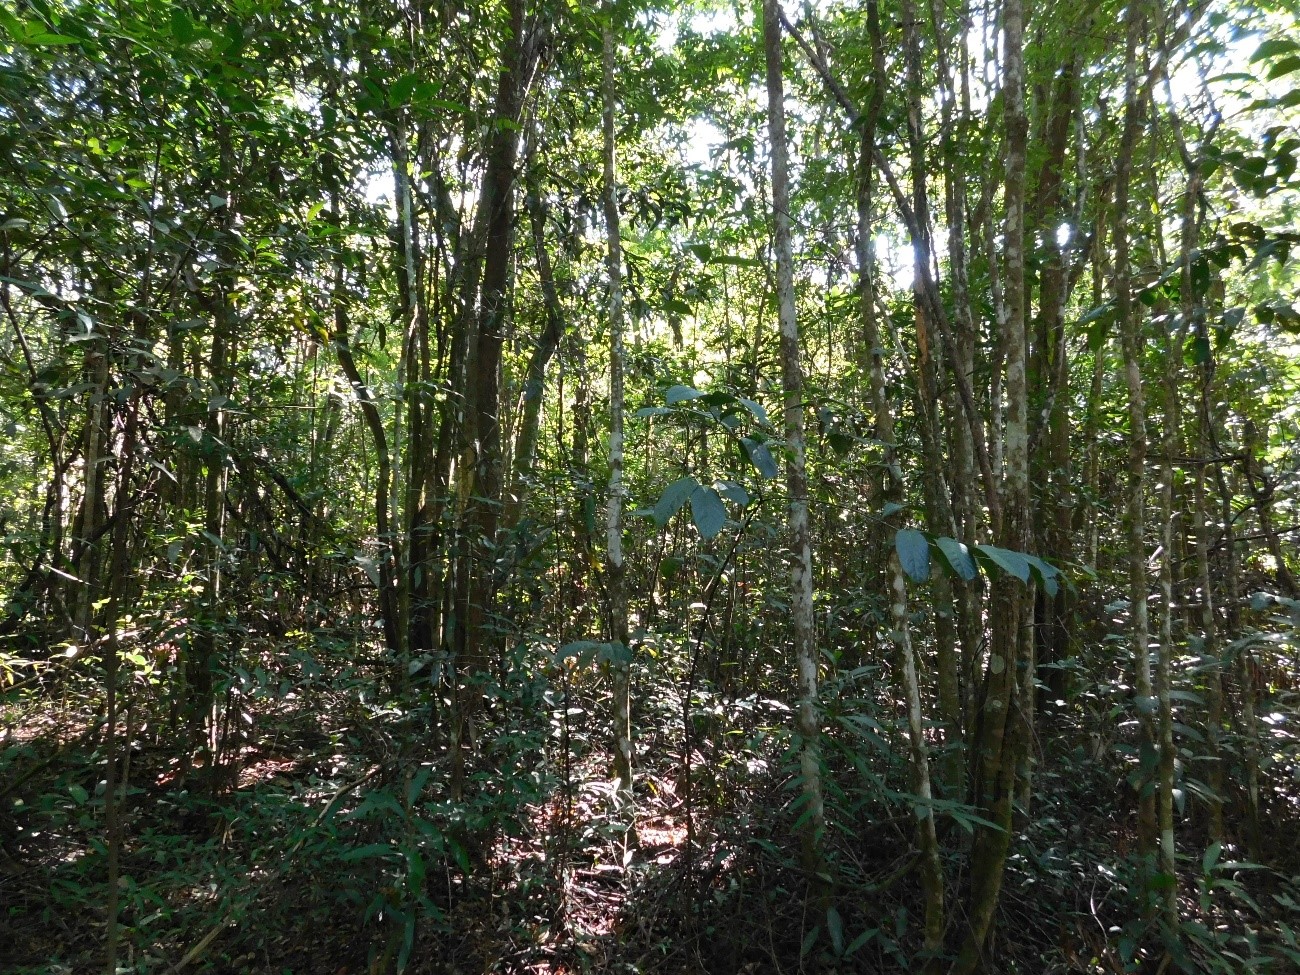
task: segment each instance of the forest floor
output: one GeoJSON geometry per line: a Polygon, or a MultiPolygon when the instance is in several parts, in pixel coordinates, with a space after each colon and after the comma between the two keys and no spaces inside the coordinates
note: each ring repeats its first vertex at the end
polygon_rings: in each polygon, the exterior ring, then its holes
{"type": "MultiPolygon", "coordinates": [[[[507,721],[481,744],[481,762],[461,800],[451,797],[428,711],[386,708],[352,687],[252,698],[227,713],[216,772],[193,762],[186,770],[169,721],[126,714],[130,752],[117,771],[127,782],[121,834],[121,970],[140,973],[245,972],[273,975],[360,975],[401,970],[412,973],[539,973],[908,972],[921,935],[909,806],[874,807],[848,785],[857,773],[845,762],[829,848],[836,883],[822,901],[807,896],[789,807],[793,785],[778,736],[736,736],[745,744],[693,755],[688,782],[678,741],[643,741],[634,813],[617,805],[604,775],[600,740],[586,740],[581,723],[528,737],[507,721]]],[[[106,868],[103,808],[102,720],[69,697],[67,706],[7,705],[0,779],[0,973],[26,975],[102,971],[106,868]]],[[[1132,913],[1131,836],[1115,778],[1100,764],[1041,771],[1034,813],[1009,864],[996,949],[1007,973],[1134,971],[1145,950],[1132,913]]],[[[1271,917],[1295,913],[1291,893],[1252,874],[1220,880],[1260,909],[1228,916],[1213,902],[1214,865],[1190,863],[1182,882],[1187,915],[1260,937],[1271,917]]],[[[963,837],[959,820],[946,821],[951,905],[959,904],[963,837]]],[[[1297,871],[1296,851],[1279,838],[1276,853],[1297,871]]],[[[749,730],[780,724],[774,713],[750,721],[749,730]]]]}
{"type": "MultiPolygon", "coordinates": [[[[573,762],[568,780],[502,803],[502,781],[482,772],[476,778],[486,812],[476,823],[459,816],[437,780],[440,766],[393,744],[409,735],[411,715],[367,713],[356,700],[243,715],[249,725],[228,741],[216,773],[196,763],[185,770],[167,726],[132,728],[130,754],[117,770],[126,780],[121,861],[122,966],[131,972],[228,971],[336,975],[390,971],[400,962],[408,972],[718,971],[717,910],[744,860],[755,860],[752,831],[724,843],[715,810],[705,805],[688,811],[680,796],[680,762],[662,754],[662,772],[640,771],[635,812],[619,808],[593,754],[573,762]]],[[[106,864],[103,813],[102,717],[74,707],[54,712],[47,705],[6,709],[0,815],[0,972],[67,974],[102,970],[106,864]]],[[[769,934],[736,958],[741,940],[728,936],[731,970],[766,970],[789,946],[790,933],[769,934]]],[[[753,930],[754,916],[730,918],[753,930]]]]}

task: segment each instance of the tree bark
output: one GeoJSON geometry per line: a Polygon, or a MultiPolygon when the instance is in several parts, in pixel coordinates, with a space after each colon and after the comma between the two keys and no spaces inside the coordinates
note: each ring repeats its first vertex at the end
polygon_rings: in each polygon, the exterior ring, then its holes
{"type": "Polygon", "coordinates": [[[514,202],[521,108],[531,69],[533,46],[525,36],[524,0],[509,0],[493,125],[479,206],[486,215],[486,247],[472,355],[467,370],[466,401],[466,541],[468,548],[460,576],[463,598],[457,608],[463,624],[457,631],[457,666],[460,672],[454,730],[453,783],[458,795],[463,788],[467,754],[474,746],[474,723],[482,698],[481,679],[490,670],[492,649],[496,642],[492,612],[498,580],[498,533],[503,482],[500,410],[500,369],[509,301],[508,289],[513,248],[514,202]]]}
{"type": "MultiPolygon", "coordinates": [[[[975,775],[976,805],[993,826],[976,825],[972,845],[968,931],[952,971],[957,975],[968,975],[979,968],[999,896],[1011,837],[1013,796],[1020,751],[1024,746],[1023,714],[1027,705],[1019,697],[1018,671],[1032,642],[1026,605],[1033,605],[1021,582],[1005,573],[995,580],[993,626],[979,734],[976,738],[975,775]]],[[[1027,121],[1025,114],[1023,45],[1024,11],[1022,0],[1004,0],[1002,11],[1003,51],[1002,87],[1006,145],[1003,290],[1006,312],[1004,336],[1007,404],[1000,530],[1001,545],[1015,551],[1026,551],[1031,534],[1030,520],[1024,230],[1027,121]]]]}
{"type": "Polygon", "coordinates": [[[606,3],[602,28],[602,64],[603,206],[606,229],[606,266],[609,292],[608,323],[610,338],[610,392],[609,489],[606,524],[606,571],[609,594],[609,632],[618,656],[609,663],[613,701],[613,764],[620,794],[630,799],[633,782],[633,752],[630,710],[630,647],[626,579],[622,542],[622,517],[626,488],[623,482],[624,446],[624,314],[622,280],[622,255],[616,170],[616,139],[615,118],[617,103],[614,78],[615,62],[612,26],[613,7],[606,3]]]}
{"type": "Polygon", "coordinates": [[[780,14],[778,0],[763,0],[763,35],[766,69],[767,115],[772,175],[773,245],[779,321],[785,432],[791,586],[791,619],[799,688],[795,724],[800,744],[804,866],[815,887],[823,864],[822,845],[825,817],[821,772],[817,661],[812,601],[812,561],[805,454],[803,384],[798,323],[795,302],[780,14]]]}
{"type": "Polygon", "coordinates": [[[1140,846],[1144,853],[1154,854],[1158,821],[1152,776],[1157,762],[1158,744],[1149,649],[1150,636],[1145,541],[1146,524],[1145,505],[1147,442],[1145,395],[1141,372],[1142,335],[1132,302],[1129,213],[1132,158],[1143,123],[1142,104],[1137,75],[1137,49],[1146,19],[1139,3],[1129,7],[1125,62],[1125,103],[1115,182],[1114,227],[1114,291],[1128,395],[1129,445],[1126,527],[1130,608],[1130,636],[1135,669],[1136,705],[1142,740],[1140,762],[1143,772],[1138,795],[1140,846]]]}

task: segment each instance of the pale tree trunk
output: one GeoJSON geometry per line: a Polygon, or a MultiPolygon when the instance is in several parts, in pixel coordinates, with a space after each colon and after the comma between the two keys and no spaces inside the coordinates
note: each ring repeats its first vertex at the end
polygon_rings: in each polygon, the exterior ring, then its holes
{"type": "Polygon", "coordinates": [[[1209,398],[1214,386],[1214,353],[1205,324],[1205,304],[1209,294],[1197,295],[1192,270],[1192,257],[1200,227],[1201,212],[1199,206],[1204,183],[1199,163],[1194,159],[1175,120],[1173,132],[1177,135],[1179,153],[1187,170],[1187,186],[1183,192],[1183,228],[1179,251],[1180,277],[1180,330],[1191,333],[1201,363],[1199,388],[1196,398],[1196,472],[1192,482],[1192,535],[1196,551],[1196,585],[1200,589],[1201,631],[1201,667],[1205,668],[1205,682],[1210,686],[1205,718],[1205,745],[1209,761],[1206,776],[1210,788],[1209,809],[1209,842],[1223,842],[1223,757],[1219,738],[1223,725],[1223,669],[1219,658],[1218,621],[1214,615],[1214,584],[1210,564],[1209,506],[1206,500],[1205,465],[1213,462],[1214,444],[1209,398]]]}
{"type": "Polygon", "coordinates": [[[777,0],[763,0],[763,35],[766,65],[767,114],[772,172],[773,247],[780,330],[787,484],[789,495],[789,544],[791,555],[791,618],[799,687],[795,724],[799,739],[804,807],[804,864],[810,876],[815,878],[821,869],[825,814],[821,780],[820,721],[817,703],[817,654],[813,619],[811,542],[809,526],[800,345],[795,302],[781,38],[780,11],[777,0]]]}
{"type": "MultiPolygon", "coordinates": [[[[1145,552],[1145,502],[1147,442],[1145,396],[1141,373],[1141,328],[1133,309],[1130,258],[1129,210],[1132,158],[1142,124],[1142,102],[1137,79],[1137,47],[1146,22],[1139,5],[1129,7],[1125,62],[1125,106],[1115,181],[1114,232],[1114,291],[1128,393],[1129,431],[1128,495],[1126,516],[1130,609],[1130,636],[1135,665],[1136,702],[1144,755],[1140,758],[1144,765],[1153,765],[1158,748],[1149,647],[1148,587],[1145,552]]],[[[1139,843],[1144,853],[1154,853],[1157,824],[1155,797],[1145,778],[1139,789],[1139,843]]]]}
{"type": "Polygon", "coordinates": [[[1217,621],[1215,611],[1210,556],[1210,528],[1207,498],[1205,465],[1211,462],[1212,452],[1211,442],[1206,425],[1208,409],[1204,408],[1212,386],[1210,366],[1207,362],[1203,375],[1201,390],[1201,407],[1198,419],[1198,454],[1194,485],[1194,518],[1197,576],[1201,599],[1202,646],[1200,655],[1209,688],[1206,722],[1206,740],[1209,762],[1207,780],[1212,795],[1209,801],[1209,837],[1212,842],[1222,842],[1224,838],[1223,806],[1224,772],[1220,740],[1224,713],[1224,694],[1217,621]]]}
{"type": "Polygon", "coordinates": [[[1206,323],[1207,294],[1198,302],[1193,289],[1192,256],[1196,238],[1187,232],[1192,220],[1198,216],[1197,205],[1203,181],[1198,162],[1194,159],[1180,136],[1178,144],[1189,176],[1184,199],[1184,230],[1181,253],[1181,302],[1185,327],[1191,329],[1200,357],[1199,386],[1196,403],[1196,428],[1197,432],[1193,494],[1193,525],[1202,635],[1200,660],[1206,674],[1208,693],[1205,733],[1208,756],[1207,781],[1210,790],[1208,834],[1211,843],[1224,841],[1223,797],[1225,784],[1221,738],[1224,716],[1224,690],[1210,553],[1210,522],[1207,485],[1207,465],[1216,462],[1212,404],[1214,369],[1214,354],[1206,323]]]}
{"type": "Polygon", "coordinates": [[[611,25],[612,7],[606,4],[602,28],[603,158],[603,202],[607,241],[606,260],[609,290],[610,388],[609,491],[607,513],[606,569],[610,608],[609,630],[612,642],[618,644],[617,655],[609,664],[614,708],[613,746],[614,770],[620,793],[630,798],[633,781],[633,753],[630,708],[630,651],[627,590],[622,542],[622,517],[626,488],[623,482],[624,448],[624,376],[622,260],[615,159],[615,124],[614,43],[611,25]]]}
{"type": "Polygon", "coordinates": [[[889,558],[892,635],[898,654],[907,709],[912,779],[912,787],[921,807],[918,813],[917,832],[921,856],[921,876],[925,902],[924,951],[928,958],[922,972],[939,972],[944,938],[944,882],[933,806],[933,796],[921,698],[914,650],[911,639],[905,575],[896,550],[889,558]]]}
{"type": "MultiPolygon", "coordinates": [[[[967,198],[965,179],[958,156],[956,130],[965,131],[970,119],[970,60],[965,25],[969,18],[965,2],[955,15],[961,37],[956,49],[958,86],[954,86],[946,52],[953,42],[943,26],[943,0],[931,0],[936,55],[947,96],[943,101],[942,153],[944,173],[949,266],[954,308],[953,329],[955,341],[949,351],[951,367],[969,386],[974,377],[975,317],[970,298],[966,232],[967,198]],[[954,105],[960,105],[960,117],[953,119],[954,105]]],[[[962,423],[961,408],[949,389],[946,403],[952,447],[952,507],[959,540],[971,547],[976,543],[980,514],[974,492],[978,476],[969,424],[962,423]]],[[[955,608],[960,650],[960,735],[968,734],[973,717],[973,694],[983,629],[979,592],[969,581],[957,579],[949,583],[956,593],[955,608]]],[[[949,783],[953,796],[966,798],[966,756],[956,748],[949,783]]]]}
{"type": "MultiPolygon", "coordinates": [[[[872,204],[875,127],[884,90],[876,84],[866,113],[861,120],[858,183],[858,296],[863,339],[867,349],[868,388],[874,419],[874,436],[882,444],[884,484],[874,485],[873,507],[889,502],[900,503],[903,498],[903,483],[894,442],[895,422],[887,391],[875,303],[872,204]]],[[[916,661],[911,638],[905,574],[895,551],[891,551],[888,560],[892,630],[890,635],[896,649],[907,707],[913,790],[924,805],[932,801],[933,795],[916,661]]],[[[917,827],[925,901],[925,949],[931,956],[927,970],[937,966],[944,934],[944,887],[933,808],[927,808],[917,827]]],[[[867,14],[873,41],[873,75],[882,77],[884,60],[877,2],[869,0],[867,14]]],[[[889,536],[898,526],[888,522],[882,526],[880,549],[893,542],[889,536]]]]}
{"type": "MultiPolygon", "coordinates": [[[[1208,392],[1203,392],[1203,409],[1206,415],[1205,430],[1210,439],[1219,499],[1224,557],[1223,572],[1223,599],[1228,633],[1239,633],[1241,626],[1240,602],[1241,584],[1233,502],[1234,492],[1224,468],[1223,450],[1217,434],[1218,420],[1213,414],[1208,392]]],[[[1240,713],[1235,717],[1244,738],[1242,753],[1246,776],[1247,847],[1252,859],[1258,859],[1260,840],[1259,799],[1259,766],[1258,727],[1254,704],[1254,681],[1251,655],[1244,649],[1236,657],[1240,713]]]]}
{"type": "MultiPolygon", "coordinates": [[[[355,396],[374,445],[378,471],[374,494],[374,507],[379,547],[375,561],[375,575],[379,608],[387,649],[400,655],[400,636],[395,579],[397,554],[392,547],[393,537],[390,502],[391,458],[387,436],[379,404],[357,366],[351,348],[343,263],[340,254],[334,266],[333,323],[332,343],[341,368],[355,396]]],[[[341,220],[337,194],[331,194],[331,212],[335,220],[341,220]]]]}
{"type": "MultiPolygon", "coordinates": [[[[1032,640],[1025,607],[1033,604],[1022,583],[1005,573],[995,581],[993,629],[975,759],[977,770],[974,779],[978,807],[991,826],[976,825],[972,846],[969,927],[952,972],[967,975],[979,968],[999,896],[1011,837],[1013,797],[1018,760],[1023,741],[1022,715],[1027,705],[1018,699],[1017,671],[1032,640]]],[[[1007,148],[1006,152],[1003,295],[1006,309],[1004,334],[1006,415],[1004,442],[1005,470],[1001,503],[1001,544],[1008,549],[1024,552],[1031,537],[1028,456],[1028,400],[1026,374],[1026,325],[1024,271],[1025,177],[1028,123],[1025,117],[1023,43],[1024,13],[1022,0],[1004,0],[1002,15],[1004,57],[1002,78],[1007,148]]]]}
{"type": "MultiPolygon", "coordinates": [[[[903,0],[900,10],[903,23],[907,90],[909,150],[911,158],[912,206],[915,217],[911,243],[914,256],[914,306],[917,346],[918,412],[925,461],[923,475],[926,527],[934,535],[957,534],[944,475],[947,466],[940,441],[941,422],[939,379],[942,351],[931,328],[925,291],[933,247],[928,194],[922,100],[921,53],[916,10],[910,0],[903,0]]],[[[951,762],[945,767],[945,782],[959,795],[965,794],[961,774],[962,758],[957,746],[961,739],[961,713],[958,653],[953,613],[954,601],[950,579],[940,572],[931,581],[940,711],[951,762]]]]}
{"type": "Polygon", "coordinates": [[[1158,712],[1158,778],[1159,867],[1167,882],[1161,888],[1165,922],[1175,931],[1178,919],[1173,799],[1176,755],[1172,728],[1171,671],[1173,648],[1173,623],[1176,612],[1174,534],[1176,515],[1174,508],[1174,458],[1179,442],[1180,411],[1178,384],[1179,370],[1185,334],[1185,318],[1167,340],[1164,359],[1164,411],[1161,452],[1160,519],[1162,532],[1160,637],[1157,652],[1155,683],[1158,712]]]}
{"type": "MultiPolygon", "coordinates": [[[[858,263],[858,297],[863,349],[862,366],[867,375],[869,393],[874,419],[874,436],[882,446],[884,463],[878,472],[873,469],[869,500],[874,510],[882,508],[892,483],[902,481],[894,449],[894,430],[892,412],[887,398],[883,348],[876,308],[876,269],[874,245],[874,153],[877,123],[883,102],[885,64],[878,0],[867,0],[867,16],[872,45],[872,94],[866,110],[859,120],[859,146],[857,180],[857,228],[856,255],[858,263]]],[[[869,547],[872,558],[881,558],[889,541],[887,524],[872,529],[873,540],[869,547]]]]}
{"type": "MultiPolygon", "coordinates": [[[[1082,560],[1084,565],[1096,568],[1101,520],[1097,500],[1101,486],[1100,439],[1103,389],[1107,363],[1107,343],[1103,340],[1093,352],[1092,373],[1086,405],[1083,432],[1084,471],[1083,478],[1087,502],[1077,509],[1075,527],[1084,534],[1082,560]]],[[[1093,248],[1091,305],[1096,308],[1102,304],[1104,282],[1108,279],[1104,217],[1099,214],[1093,248]]]]}

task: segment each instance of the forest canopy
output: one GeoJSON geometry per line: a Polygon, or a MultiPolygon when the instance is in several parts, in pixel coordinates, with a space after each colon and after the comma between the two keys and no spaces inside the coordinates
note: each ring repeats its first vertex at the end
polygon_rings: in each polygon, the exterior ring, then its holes
{"type": "Polygon", "coordinates": [[[1291,1],[930,0],[489,1],[5,0],[0,12],[0,962],[4,972],[614,972],[1231,973],[1300,971],[1300,12],[1291,1]]]}

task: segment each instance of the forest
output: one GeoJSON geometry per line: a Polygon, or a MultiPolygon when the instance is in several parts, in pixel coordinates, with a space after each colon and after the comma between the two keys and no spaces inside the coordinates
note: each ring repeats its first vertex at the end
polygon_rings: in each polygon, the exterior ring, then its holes
{"type": "Polygon", "coordinates": [[[947,975],[1300,973],[1300,8],[1291,0],[146,0],[0,0],[0,972],[5,974],[844,973],[947,975]]]}

